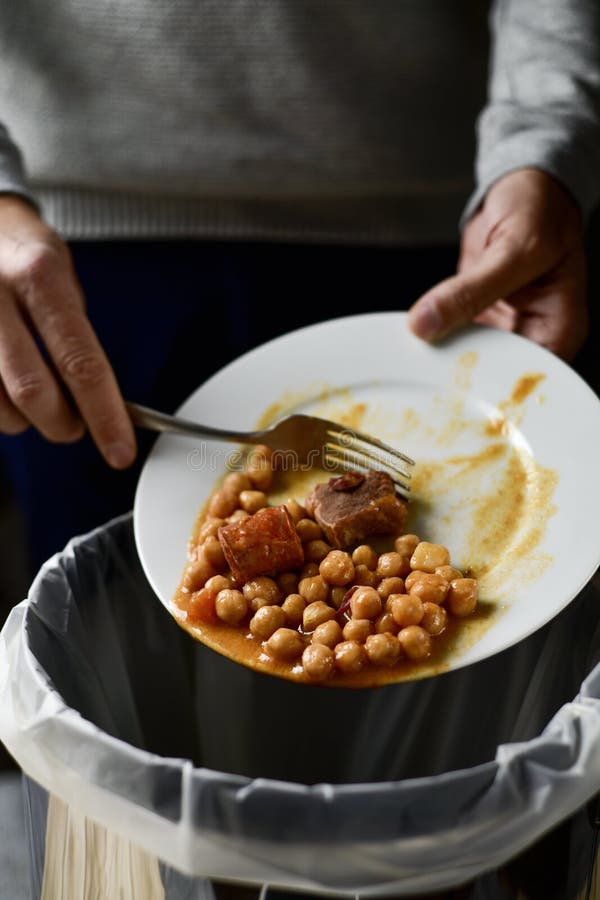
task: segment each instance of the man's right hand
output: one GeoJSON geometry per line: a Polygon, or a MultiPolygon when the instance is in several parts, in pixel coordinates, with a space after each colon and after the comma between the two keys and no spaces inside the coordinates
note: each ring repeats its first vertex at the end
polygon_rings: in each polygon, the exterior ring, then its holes
{"type": "Polygon", "coordinates": [[[0,195],[0,431],[15,435],[32,426],[51,442],[71,442],[81,438],[87,428],[106,461],[115,468],[124,468],[133,462],[136,452],[135,435],[113,371],[86,314],[82,291],[73,268],[68,248],[59,236],[48,227],[28,202],[14,195],[0,195]],[[47,360],[40,350],[40,342],[47,354],[47,360]]]}

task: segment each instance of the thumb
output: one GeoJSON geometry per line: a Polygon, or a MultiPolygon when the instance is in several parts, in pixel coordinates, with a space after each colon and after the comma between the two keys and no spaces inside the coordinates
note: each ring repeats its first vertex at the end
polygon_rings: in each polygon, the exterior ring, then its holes
{"type": "Polygon", "coordinates": [[[470,261],[460,273],[437,284],[418,299],[409,310],[408,320],[410,328],[417,336],[426,340],[438,339],[469,323],[481,312],[498,300],[507,297],[543,274],[547,267],[547,260],[538,252],[525,252],[521,245],[507,239],[501,239],[488,244],[476,261],[470,261]]]}

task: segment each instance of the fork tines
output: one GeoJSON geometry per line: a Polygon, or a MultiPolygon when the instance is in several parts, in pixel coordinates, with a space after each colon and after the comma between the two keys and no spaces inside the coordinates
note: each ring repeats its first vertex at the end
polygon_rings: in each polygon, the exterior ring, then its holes
{"type": "Polygon", "coordinates": [[[415,464],[411,458],[376,438],[348,428],[337,430],[329,428],[327,433],[333,440],[325,445],[325,459],[327,463],[360,470],[371,470],[375,469],[386,471],[394,482],[400,494],[407,500],[410,492],[411,467],[415,464]]]}

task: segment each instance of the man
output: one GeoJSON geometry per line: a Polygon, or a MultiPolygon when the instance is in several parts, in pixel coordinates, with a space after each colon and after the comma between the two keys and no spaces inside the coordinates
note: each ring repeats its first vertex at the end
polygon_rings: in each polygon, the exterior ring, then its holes
{"type": "MultiPolygon", "coordinates": [[[[587,335],[583,227],[600,194],[600,76],[597,10],[590,2],[496,0],[491,20],[491,74],[487,98],[488,34],[485,4],[335,0],[298,3],[122,0],[107,10],[87,0],[67,0],[42,8],[27,0],[3,10],[0,21],[0,217],[0,430],[14,436],[32,428],[50,442],[78,442],[86,430],[108,464],[118,470],[132,465],[137,444],[122,395],[171,407],[220,364],[274,332],[259,299],[267,270],[285,276],[286,262],[313,273],[313,285],[339,285],[340,294],[314,306],[285,302],[275,331],[332,315],[410,304],[409,325],[423,339],[436,340],[474,319],[523,334],[570,360],[587,335]],[[398,274],[391,286],[348,299],[358,259],[374,280],[377,263],[398,274]],[[212,310],[222,312],[217,340],[200,340],[212,310]],[[456,275],[448,264],[461,214],[461,245],[456,275]],[[478,127],[477,180],[471,183],[475,117],[483,105],[478,127]],[[155,389],[184,357],[188,365],[165,391],[155,389]],[[186,273],[179,286],[170,291],[167,271],[186,273]],[[262,275],[249,289],[259,259],[262,275]],[[198,333],[195,349],[184,337],[198,333]]],[[[57,518],[51,540],[47,520],[39,524],[37,561],[71,534],[131,505],[132,486],[93,463],[89,440],[59,451],[30,433],[5,444],[9,468],[29,505],[57,518]],[[93,499],[80,486],[85,479],[103,483],[93,499]]],[[[270,280],[269,292],[287,297],[290,285],[270,280]]]]}

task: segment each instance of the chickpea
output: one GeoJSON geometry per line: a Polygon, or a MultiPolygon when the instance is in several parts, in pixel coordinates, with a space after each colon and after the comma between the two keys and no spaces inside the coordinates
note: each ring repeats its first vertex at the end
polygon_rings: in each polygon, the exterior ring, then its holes
{"type": "Polygon", "coordinates": [[[416,547],[410,559],[410,565],[412,569],[417,569],[429,573],[434,573],[437,567],[448,565],[450,561],[450,555],[448,549],[442,545],[421,541],[416,547]]]}
{"type": "Polygon", "coordinates": [[[201,550],[204,542],[197,542],[190,539],[187,545],[187,560],[191,563],[196,561],[201,550]]]}
{"type": "Polygon", "coordinates": [[[243,592],[246,599],[249,603],[258,598],[266,600],[268,604],[279,604],[282,598],[281,592],[277,583],[271,578],[264,576],[259,576],[246,582],[243,587],[243,592]]]}
{"type": "Polygon", "coordinates": [[[221,572],[227,568],[227,563],[220,543],[217,537],[209,536],[204,540],[203,549],[204,558],[213,566],[216,571],[221,572]]]}
{"type": "Polygon", "coordinates": [[[259,609],[266,606],[273,605],[268,598],[263,597],[258,595],[248,602],[249,609],[254,613],[259,609]]]}
{"type": "Polygon", "coordinates": [[[255,489],[265,492],[271,487],[273,480],[273,471],[270,465],[265,463],[248,466],[246,473],[255,489]]]}
{"type": "Polygon", "coordinates": [[[298,503],[299,502],[293,498],[289,498],[285,504],[292,519],[296,525],[303,519],[307,518],[307,512],[305,508],[298,503]]]}
{"type": "Polygon", "coordinates": [[[318,625],[315,629],[312,635],[312,643],[318,643],[323,644],[333,649],[343,639],[342,630],[338,622],[334,620],[329,620],[318,625]]]}
{"type": "Polygon", "coordinates": [[[410,595],[414,595],[424,602],[431,602],[441,604],[445,601],[448,592],[449,586],[447,581],[439,575],[432,573],[424,573],[422,577],[413,584],[410,589],[410,595]]]}
{"type": "Polygon", "coordinates": [[[374,588],[364,586],[358,588],[351,597],[350,606],[352,618],[363,619],[374,619],[379,616],[382,610],[382,599],[374,588]]]}
{"type": "Polygon", "coordinates": [[[410,592],[414,584],[426,575],[427,573],[418,570],[414,570],[406,577],[405,582],[405,591],[410,592]]]}
{"type": "Polygon", "coordinates": [[[395,539],[394,546],[395,551],[404,556],[411,557],[415,549],[420,542],[420,538],[414,534],[403,534],[395,539]]]}
{"type": "Polygon", "coordinates": [[[377,562],[376,573],[380,579],[391,577],[406,577],[410,572],[410,564],[408,558],[396,552],[389,552],[380,555],[377,562]]]}
{"type": "Polygon", "coordinates": [[[432,646],[431,637],[427,631],[418,625],[412,625],[402,629],[398,634],[398,639],[406,655],[411,659],[422,659],[430,655],[432,646]]]}
{"type": "Polygon", "coordinates": [[[203,553],[200,553],[197,559],[186,568],[184,576],[182,580],[182,586],[190,591],[196,591],[203,587],[208,579],[217,574],[215,569],[205,557],[203,553]]]}
{"type": "Polygon", "coordinates": [[[314,601],[306,606],[303,613],[302,627],[305,632],[312,632],[321,624],[335,619],[336,611],[326,603],[322,601],[314,601]]]}
{"type": "Polygon", "coordinates": [[[306,647],[302,655],[302,664],[304,671],[309,678],[314,681],[324,681],[331,673],[335,663],[335,657],[332,649],[324,644],[312,644],[306,647]]]}
{"type": "MultiPolygon", "coordinates": [[[[180,587],[177,591],[175,596],[174,601],[179,608],[186,611],[188,607],[192,593],[187,589],[180,587]]],[[[199,589],[204,591],[204,588],[199,589]]]]}
{"type": "Polygon", "coordinates": [[[365,565],[361,564],[355,566],[355,572],[353,580],[354,583],[363,586],[376,587],[379,583],[379,579],[377,575],[365,565]]]}
{"type": "Polygon", "coordinates": [[[460,578],[452,581],[448,590],[447,603],[447,607],[451,614],[458,617],[463,617],[469,615],[475,610],[478,598],[478,586],[476,580],[471,578],[460,578]]]}
{"type": "Polygon", "coordinates": [[[267,640],[279,628],[285,626],[286,622],[286,614],[280,606],[274,605],[267,605],[258,609],[250,620],[249,627],[250,632],[256,637],[262,640],[267,640]]]}
{"type": "Polygon", "coordinates": [[[375,633],[389,633],[395,635],[399,632],[399,627],[390,611],[385,611],[375,621],[375,633]]]}
{"type": "MultiPolygon", "coordinates": [[[[387,612],[392,613],[392,605],[395,598],[395,594],[390,594],[383,602],[383,606],[382,608],[383,612],[387,612]]],[[[400,592],[398,593],[402,594],[405,592],[400,592]]]]}
{"type": "Polygon", "coordinates": [[[193,623],[201,622],[205,623],[209,622],[214,624],[218,621],[215,609],[215,592],[206,587],[190,594],[185,605],[188,620],[193,623]]]}
{"type": "Polygon", "coordinates": [[[213,494],[209,502],[208,511],[211,516],[225,518],[232,514],[238,505],[238,499],[236,494],[220,489],[213,494]]]}
{"type": "Polygon", "coordinates": [[[435,573],[443,577],[446,581],[450,582],[455,579],[463,577],[463,573],[452,565],[447,565],[445,566],[440,566],[435,569],[435,573]]]}
{"type": "Polygon", "coordinates": [[[277,576],[276,581],[280,589],[282,596],[284,597],[297,592],[299,578],[297,574],[293,572],[286,572],[288,573],[283,573],[277,576]]]}
{"type": "Polygon", "coordinates": [[[271,485],[273,480],[272,453],[271,449],[262,445],[258,445],[250,454],[246,473],[252,483],[253,487],[261,491],[267,491],[271,485]]]}
{"type": "Polygon", "coordinates": [[[300,574],[300,581],[304,578],[310,578],[319,575],[319,564],[312,562],[306,562],[302,568],[300,574]]]}
{"type": "Polygon", "coordinates": [[[366,544],[358,546],[352,553],[352,560],[355,566],[365,566],[370,570],[374,571],[377,565],[378,559],[378,555],[374,549],[366,544]]]}
{"type": "Polygon", "coordinates": [[[248,490],[240,492],[239,499],[241,507],[251,515],[262,509],[268,505],[267,495],[264,492],[256,490],[248,490]]]}
{"type": "Polygon", "coordinates": [[[325,580],[330,584],[336,586],[342,586],[346,585],[353,579],[355,568],[351,558],[349,554],[341,550],[331,550],[321,562],[319,568],[320,573],[325,580]]]}
{"type": "Polygon", "coordinates": [[[352,640],[347,640],[337,644],[334,650],[336,667],[342,672],[349,674],[361,671],[367,663],[368,659],[364,645],[352,640]]]}
{"type": "Polygon", "coordinates": [[[305,560],[308,562],[320,563],[327,555],[331,551],[331,546],[323,540],[312,540],[304,544],[304,548],[305,560]]]}
{"type": "Polygon", "coordinates": [[[401,629],[407,626],[417,625],[421,622],[423,615],[423,604],[420,598],[411,593],[394,595],[390,598],[391,614],[394,620],[401,629]]]}
{"type": "Polygon", "coordinates": [[[403,578],[395,576],[397,577],[388,577],[383,579],[378,586],[377,590],[383,600],[387,600],[391,594],[400,594],[405,592],[405,584],[403,578]]]}
{"type": "Polygon", "coordinates": [[[241,624],[248,614],[248,604],[242,592],[238,590],[229,588],[220,591],[217,595],[215,601],[215,608],[218,618],[222,621],[230,625],[236,626],[241,624]]]}
{"type": "Polygon", "coordinates": [[[328,599],[329,588],[324,579],[319,574],[315,576],[301,579],[298,586],[298,592],[309,604],[318,601],[324,602],[328,599]]]}
{"type": "Polygon", "coordinates": [[[402,650],[401,646],[397,638],[393,635],[389,633],[379,633],[371,635],[366,639],[365,646],[366,653],[371,663],[380,666],[392,666],[399,660],[402,650]]]}
{"type": "Polygon", "coordinates": [[[299,594],[293,593],[288,595],[283,602],[281,607],[285,614],[288,624],[297,627],[302,623],[304,610],[306,607],[306,600],[299,594]]]}
{"type": "Polygon", "coordinates": [[[330,588],[329,597],[329,602],[334,608],[339,609],[344,599],[348,589],[344,586],[334,586],[330,588]]]}
{"type": "Polygon", "coordinates": [[[225,519],[219,517],[209,516],[203,523],[200,528],[198,534],[198,542],[202,543],[207,537],[212,536],[216,537],[218,533],[219,528],[225,525],[226,523],[225,519]]]}
{"type": "Polygon", "coordinates": [[[295,630],[284,627],[281,627],[272,634],[265,644],[265,648],[271,656],[284,661],[292,661],[301,656],[305,647],[304,641],[301,635],[295,630]]]}
{"type": "Polygon", "coordinates": [[[252,489],[252,483],[247,475],[241,472],[231,472],[223,480],[222,488],[228,493],[239,495],[243,491],[252,489]]]}
{"type": "Polygon", "coordinates": [[[265,444],[257,444],[252,449],[249,455],[248,465],[253,465],[257,463],[262,464],[268,463],[271,464],[273,455],[273,450],[265,444]]]}
{"type": "Polygon", "coordinates": [[[215,595],[221,591],[233,587],[233,582],[231,578],[224,575],[216,575],[206,580],[205,588],[212,591],[215,595]]]}
{"type": "Polygon", "coordinates": [[[302,543],[306,543],[315,540],[322,540],[323,536],[323,533],[320,527],[315,520],[308,518],[302,518],[296,524],[296,530],[302,543]]]}
{"type": "Polygon", "coordinates": [[[423,616],[419,624],[430,634],[435,636],[441,633],[447,625],[447,613],[444,607],[434,603],[426,602],[423,605],[423,616]]]}
{"type": "Polygon", "coordinates": [[[356,642],[363,644],[368,636],[374,633],[374,629],[373,622],[368,619],[351,619],[344,624],[343,633],[343,637],[346,642],[356,642]]]}
{"type": "Polygon", "coordinates": [[[250,514],[244,509],[238,508],[228,517],[227,521],[231,523],[249,517],[250,514]]]}

